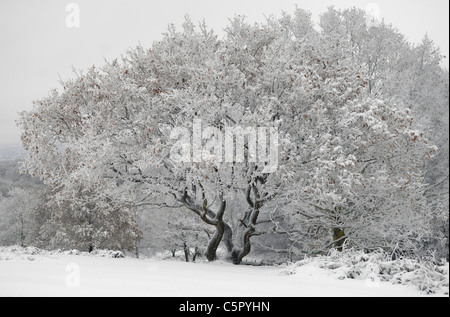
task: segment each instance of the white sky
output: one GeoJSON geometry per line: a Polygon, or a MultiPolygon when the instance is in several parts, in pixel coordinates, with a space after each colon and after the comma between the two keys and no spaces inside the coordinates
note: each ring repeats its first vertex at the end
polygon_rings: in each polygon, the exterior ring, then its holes
{"type": "MultiPolygon", "coordinates": [[[[443,0],[291,0],[115,0],[0,0],[0,144],[20,143],[20,133],[14,122],[19,111],[31,109],[31,101],[47,96],[50,89],[59,88],[59,76],[66,79],[72,76],[72,66],[79,70],[92,66],[103,64],[104,58],[110,60],[120,56],[129,48],[135,47],[139,42],[145,47],[150,47],[153,41],[161,39],[161,33],[165,32],[169,23],[180,26],[186,14],[189,14],[194,22],[205,19],[206,23],[218,33],[228,24],[228,18],[238,14],[247,16],[249,22],[264,21],[264,15],[273,14],[279,16],[282,11],[292,12],[296,5],[311,12],[315,21],[331,4],[340,9],[355,7],[366,9],[373,4],[379,6],[381,17],[396,27],[413,43],[419,43],[426,32],[441,49],[443,55],[449,56],[449,0],[443,0]],[[71,13],[65,12],[68,3],[77,3],[80,9],[80,28],[70,28],[66,27],[66,17],[71,13]]],[[[444,64],[448,69],[449,61],[447,57],[444,64]]]]}

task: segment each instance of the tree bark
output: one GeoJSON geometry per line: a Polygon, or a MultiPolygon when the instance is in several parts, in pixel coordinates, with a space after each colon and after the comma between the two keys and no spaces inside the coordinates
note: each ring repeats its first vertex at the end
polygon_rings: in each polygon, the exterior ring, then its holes
{"type": "Polygon", "coordinates": [[[221,242],[223,242],[228,252],[228,253],[232,253],[234,244],[233,243],[233,233],[231,227],[227,223],[220,219],[215,225],[215,230],[214,234],[210,240],[208,244],[207,251],[206,249],[205,255],[208,261],[213,261],[217,259],[217,250],[221,242]]]}
{"type": "Polygon", "coordinates": [[[334,243],[334,247],[340,252],[344,251],[343,250],[343,246],[346,240],[344,237],[345,235],[345,233],[343,229],[335,228],[333,230],[333,241],[337,241],[334,243]]]}
{"type": "Polygon", "coordinates": [[[231,257],[233,264],[239,265],[238,264],[242,263],[243,258],[248,255],[251,251],[251,244],[250,239],[253,234],[256,230],[252,227],[251,227],[245,230],[243,237],[243,248],[240,250],[235,249],[231,254],[231,257]]]}
{"type": "Polygon", "coordinates": [[[195,247],[193,256],[192,261],[193,262],[197,261],[196,260],[197,255],[199,255],[199,252],[198,247],[195,247]]]}
{"type": "Polygon", "coordinates": [[[220,221],[215,225],[216,229],[214,234],[210,241],[209,242],[205,255],[208,261],[215,261],[217,258],[217,250],[223,238],[224,234],[224,227],[223,222],[220,221]]]}
{"type": "Polygon", "coordinates": [[[196,205],[193,199],[187,195],[186,191],[182,198],[178,200],[187,208],[195,213],[207,224],[215,227],[215,231],[208,244],[205,255],[209,262],[217,259],[217,250],[225,235],[225,245],[229,253],[233,249],[232,237],[232,231],[229,225],[224,222],[223,218],[226,208],[226,202],[221,195],[219,195],[221,202],[218,212],[216,213],[207,208],[207,201],[205,197],[202,206],[196,205]]]}
{"type": "Polygon", "coordinates": [[[186,243],[184,243],[184,247],[185,259],[186,262],[189,262],[190,255],[190,251],[189,248],[186,243]]]}
{"type": "Polygon", "coordinates": [[[255,227],[260,213],[261,203],[259,202],[260,196],[256,187],[250,185],[246,197],[248,203],[250,207],[250,211],[246,214],[245,218],[240,222],[245,229],[243,235],[243,245],[241,250],[236,249],[232,251],[231,256],[232,262],[237,265],[241,263],[244,257],[246,257],[251,251],[251,242],[250,240],[252,236],[257,235],[255,227]],[[254,195],[254,202],[250,197],[250,192],[252,191],[254,195]],[[248,224],[244,223],[248,220],[248,224]]]}

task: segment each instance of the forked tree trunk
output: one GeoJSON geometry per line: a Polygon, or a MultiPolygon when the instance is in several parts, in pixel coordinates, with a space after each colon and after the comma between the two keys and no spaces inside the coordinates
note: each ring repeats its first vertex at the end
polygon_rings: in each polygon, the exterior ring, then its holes
{"type": "Polygon", "coordinates": [[[233,233],[231,227],[227,223],[220,219],[215,225],[215,231],[209,242],[206,250],[205,255],[208,261],[213,261],[217,259],[217,251],[219,246],[222,241],[226,248],[228,253],[232,253],[234,244],[233,243],[233,233]]]}
{"type": "Polygon", "coordinates": [[[178,199],[183,205],[198,215],[205,223],[215,227],[215,231],[208,244],[205,255],[208,261],[215,261],[217,258],[217,251],[221,242],[223,242],[230,256],[231,260],[234,264],[240,264],[245,256],[249,254],[251,250],[251,246],[250,237],[257,235],[255,227],[259,216],[261,204],[257,201],[260,199],[257,189],[253,186],[249,186],[249,189],[247,193],[247,200],[251,208],[247,213],[246,217],[242,221],[242,228],[245,228],[242,238],[243,240],[243,245],[241,249],[234,248],[233,240],[235,236],[231,228],[223,219],[226,208],[226,203],[223,199],[222,195],[219,196],[222,202],[218,212],[216,213],[207,208],[207,202],[205,198],[202,206],[196,205],[193,199],[187,195],[186,191],[181,199],[178,199]],[[250,194],[252,190],[255,196],[255,203],[250,198],[250,194]]]}
{"type": "Polygon", "coordinates": [[[261,198],[255,186],[250,186],[247,192],[247,201],[250,207],[244,218],[241,222],[241,224],[245,229],[242,237],[243,241],[243,245],[241,250],[234,249],[231,254],[231,258],[234,264],[238,264],[242,263],[243,258],[247,256],[251,251],[251,237],[257,235],[255,227],[256,227],[260,212],[261,203],[257,201],[261,198]],[[254,202],[251,200],[250,195],[251,190],[253,191],[255,198],[254,202]]]}
{"type": "Polygon", "coordinates": [[[194,200],[187,195],[187,191],[186,190],[182,198],[178,200],[187,208],[195,213],[207,224],[215,227],[215,231],[208,244],[205,254],[206,258],[210,261],[213,261],[217,259],[217,249],[225,236],[225,245],[230,253],[232,249],[232,231],[228,224],[223,221],[223,216],[226,209],[226,202],[220,194],[221,205],[217,213],[216,213],[209,209],[206,198],[204,197],[203,205],[201,206],[196,205],[194,200]]]}

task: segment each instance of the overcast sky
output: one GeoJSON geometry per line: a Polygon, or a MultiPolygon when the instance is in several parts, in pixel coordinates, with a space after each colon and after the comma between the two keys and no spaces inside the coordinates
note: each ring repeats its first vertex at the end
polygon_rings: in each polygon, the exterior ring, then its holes
{"type": "MultiPolygon", "coordinates": [[[[135,47],[139,42],[146,47],[150,47],[155,40],[161,39],[161,35],[170,23],[180,26],[186,14],[189,14],[194,22],[204,19],[218,34],[227,24],[228,18],[238,14],[247,16],[249,22],[264,21],[264,15],[280,15],[281,11],[292,12],[296,5],[311,12],[315,21],[331,4],[340,9],[356,6],[365,10],[372,8],[378,9],[381,17],[396,27],[413,43],[418,43],[427,32],[441,49],[443,55],[449,56],[449,0],[443,0],[296,0],[106,0],[78,0],[73,1],[57,0],[0,0],[0,144],[20,143],[20,133],[14,122],[19,111],[30,110],[32,101],[47,96],[50,89],[59,87],[59,77],[66,79],[72,76],[72,66],[78,69],[85,69],[90,66],[103,64],[104,58],[110,60],[120,56],[129,48],[135,47]],[[77,20],[72,18],[76,11],[65,11],[69,3],[75,3],[79,9],[79,27],[69,28],[67,24],[76,26],[77,20]]],[[[448,58],[444,61],[444,66],[448,68],[448,58]]]]}

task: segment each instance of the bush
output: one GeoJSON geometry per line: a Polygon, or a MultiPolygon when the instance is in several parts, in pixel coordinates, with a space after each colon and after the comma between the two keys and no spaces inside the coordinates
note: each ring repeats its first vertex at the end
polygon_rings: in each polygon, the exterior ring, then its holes
{"type": "Polygon", "coordinates": [[[378,251],[370,253],[365,253],[362,251],[348,250],[341,252],[333,250],[326,256],[321,256],[305,259],[287,267],[283,270],[283,274],[295,274],[298,267],[312,263],[325,270],[330,270],[335,272],[338,279],[354,279],[365,280],[369,283],[385,282],[416,287],[420,292],[428,294],[449,294],[449,263],[445,260],[440,260],[435,258],[434,253],[427,257],[419,258],[402,258],[392,259],[392,255],[382,251],[378,251]]]}

